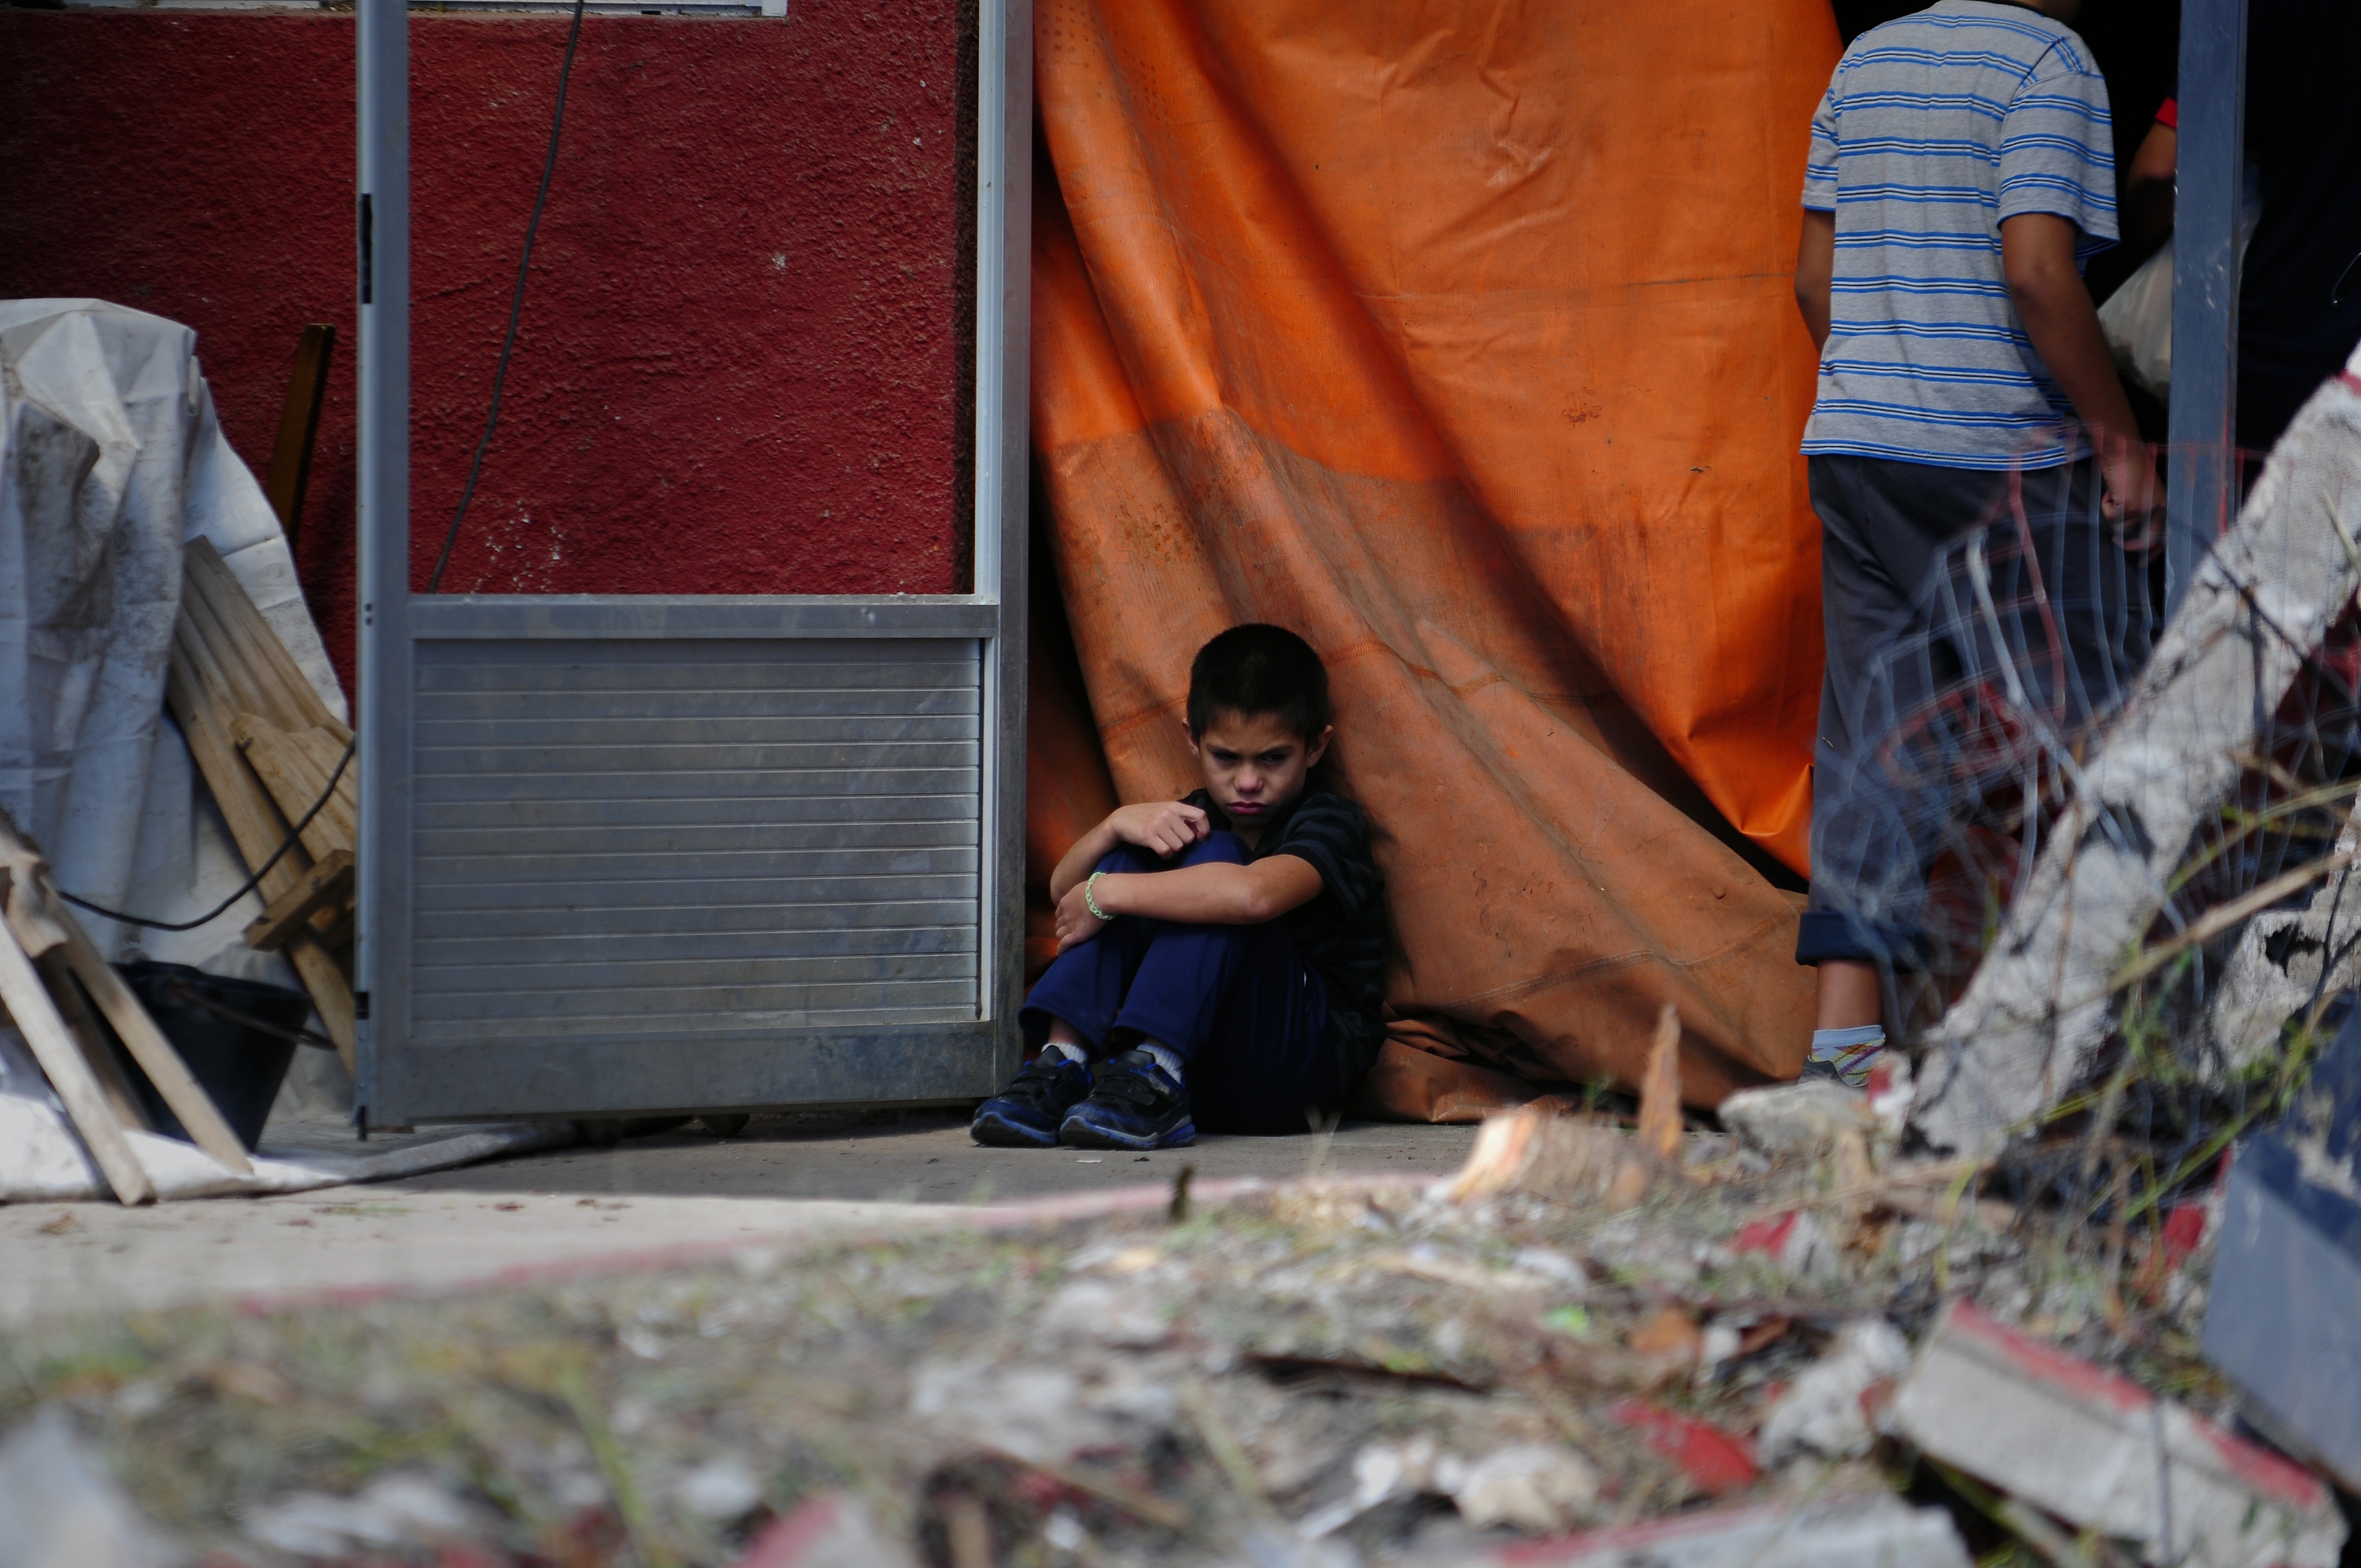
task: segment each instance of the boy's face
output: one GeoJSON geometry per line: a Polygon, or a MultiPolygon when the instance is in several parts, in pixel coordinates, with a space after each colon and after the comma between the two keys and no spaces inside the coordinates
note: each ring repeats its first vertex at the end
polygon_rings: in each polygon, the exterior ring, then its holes
{"type": "Polygon", "coordinates": [[[1333,736],[1333,725],[1309,743],[1273,714],[1249,715],[1226,710],[1213,717],[1202,735],[1191,730],[1190,744],[1199,762],[1202,782],[1213,802],[1238,827],[1252,831],[1301,795],[1309,771],[1323,756],[1333,736]]]}

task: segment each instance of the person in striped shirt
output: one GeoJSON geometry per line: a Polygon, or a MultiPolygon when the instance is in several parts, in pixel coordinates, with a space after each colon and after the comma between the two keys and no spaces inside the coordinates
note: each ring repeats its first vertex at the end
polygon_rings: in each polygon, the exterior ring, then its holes
{"type": "Polygon", "coordinates": [[[1882,738],[1869,733],[1873,680],[1896,683],[1874,699],[1879,712],[1906,714],[1914,694],[1879,658],[1914,630],[1919,592],[1945,545],[1998,516],[2017,489],[2028,516],[2068,534],[2056,556],[2109,582],[2065,586],[2100,598],[2134,590],[2124,555],[2152,544],[2155,477],[2080,273],[2083,261],[2118,238],[2106,85],[2081,39],[2068,26],[2080,0],[1942,0],[1861,35],[1845,52],[1813,120],[1795,291],[1820,354],[1817,399],[1803,438],[1813,504],[1822,521],[1827,667],[1815,757],[1812,902],[1799,930],[1797,961],[1818,966],[1818,1018],[1807,1073],[1861,1084],[1883,1044],[1884,977],[1916,958],[1907,905],[1872,908],[1861,889],[1895,884],[1891,861],[1924,851],[1870,827],[1861,762],[1882,738]]]}

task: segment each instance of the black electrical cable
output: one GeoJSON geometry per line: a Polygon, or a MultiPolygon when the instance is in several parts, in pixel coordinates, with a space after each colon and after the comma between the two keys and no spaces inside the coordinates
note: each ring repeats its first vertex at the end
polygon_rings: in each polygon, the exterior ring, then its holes
{"type": "Polygon", "coordinates": [[[517,334],[533,244],[555,173],[568,82],[588,0],[576,0],[571,27],[561,69],[551,134],[542,179],[528,226],[512,297],[511,314],[496,369],[486,425],[456,511],[425,592],[436,594],[456,542],[497,424],[503,383],[517,334]]]}
{"type": "Polygon", "coordinates": [[[324,790],[269,859],[236,891],[208,913],[188,922],[166,923],[112,910],[60,890],[60,896],[74,906],[122,924],[167,932],[181,932],[194,929],[217,918],[259,884],[263,877],[298,843],[302,833],[327,805],[357,750],[357,737],[347,744],[324,790]]]}

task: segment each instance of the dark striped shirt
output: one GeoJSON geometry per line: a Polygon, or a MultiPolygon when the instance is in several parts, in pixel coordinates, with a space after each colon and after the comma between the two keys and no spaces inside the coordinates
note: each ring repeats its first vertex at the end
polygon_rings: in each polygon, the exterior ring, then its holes
{"type": "Polygon", "coordinates": [[[2078,255],[2086,256],[2117,238],[2112,138],[2106,87],[2081,38],[2060,23],[2005,0],[1941,0],[1929,8],[1862,33],[1844,54],[1814,121],[1802,205],[1836,214],[1830,324],[1803,450],[1982,468],[2054,466],[2083,454],[2065,422],[2072,411],[2025,333],[2004,282],[1999,223],[2022,213],[2062,215],[2079,228],[2078,255]]]}
{"type": "MultiPolygon", "coordinates": [[[[1323,981],[1328,999],[1327,1032],[1340,1057],[1340,1098],[1372,1063],[1386,1034],[1383,1017],[1385,941],[1385,880],[1373,857],[1368,819],[1357,804],[1331,791],[1308,788],[1290,806],[1263,827],[1253,853],[1254,861],[1282,853],[1302,859],[1322,876],[1322,893],[1283,917],[1298,951],[1323,981]]],[[[1202,788],[1184,798],[1185,803],[1207,811],[1215,829],[1235,830],[1202,788]]]]}

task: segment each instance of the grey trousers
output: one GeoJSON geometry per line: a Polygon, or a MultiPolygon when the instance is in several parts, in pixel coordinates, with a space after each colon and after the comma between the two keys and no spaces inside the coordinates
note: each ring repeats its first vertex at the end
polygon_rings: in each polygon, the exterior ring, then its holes
{"type": "Polygon", "coordinates": [[[2083,724],[2118,701],[2153,641],[2147,557],[2127,553],[2101,514],[2095,461],[2012,474],[1849,455],[1809,457],[1810,498],[1823,526],[1823,595],[1827,658],[1815,754],[1811,898],[1798,935],[1798,963],[1849,959],[1908,970],[1926,962],[1925,874],[1960,818],[1999,773],[2026,765],[2026,748],[2083,724]]]}

